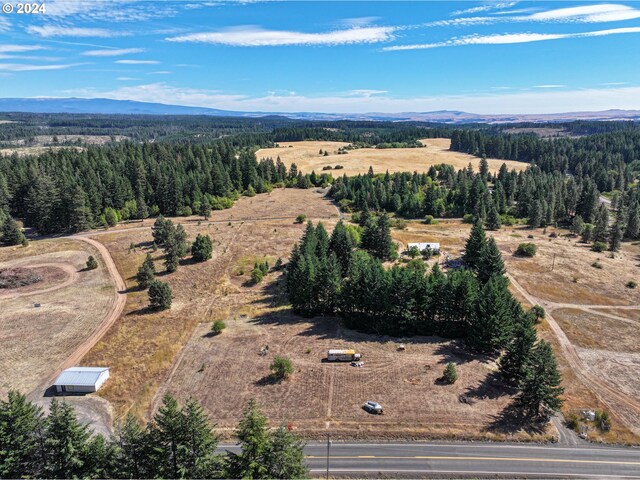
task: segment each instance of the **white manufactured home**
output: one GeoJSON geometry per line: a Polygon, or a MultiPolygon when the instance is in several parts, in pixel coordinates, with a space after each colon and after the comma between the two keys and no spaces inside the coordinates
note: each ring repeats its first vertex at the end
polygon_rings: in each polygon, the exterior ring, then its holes
{"type": "Polygon", "coordinates": [[[54,383],[57,393],[61,394],[68,393],[91,393],[97,391],[105,382],[109,377],[109,367],[73,367],[63,371],[54,383]]]}
{"type": "Polygon", "coordinates": [[[421,243],[408,243],[407,251],[408,250],[409,250],[414,247],[415,247],[421,252],[428,250],[432,252],[438,251],[439,253],[440,249],[440,244],[436,242],[423,242],[421,243]]]}

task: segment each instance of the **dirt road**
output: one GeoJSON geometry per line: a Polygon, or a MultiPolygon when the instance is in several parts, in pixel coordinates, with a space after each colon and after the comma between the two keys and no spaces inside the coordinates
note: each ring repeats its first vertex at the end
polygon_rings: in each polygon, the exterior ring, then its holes
{"type": "MultiPolygon", "coordinates": [[[[32,392],[31,397],[41,398],[52,383],[63,370],[77,364],[82,358],[102,337],[120,316],[125,305],[126,299],[126,284],[120,275],[112,258],[105,246],[97,241],[87,237],[84,234],[66,237],[86,242],[98,250],[107,269],[115,287],[113,304],[101,323],[82,344],[77,347],[55,370],[53,370],[50,376],[44,380],[38,388],[32,392]]],[[[54,289],[61,288],[66,285],[61,285],[51,288],[54,289]]],[[[70,283],[66,282],[64,284],[70,284],[76,281],[72,278],[70,283]]],[[[73,272],[76,276],[78,272],[73,272]]]]}
{"type": "Polygon", "coordinates": [[[556,309],[565,308],[571,308],[588,312],[595,308],[606,308],[610,310],[621,309],[638,309],[640,305],[619,307],[562,303],[550,302],[536,297],[528,293],[511,274],[507,274],[511,282],[527,301],[534,305],[541,305],[546,311],[545,319],[559,342],[562,353],[576,375],[589,390],[601,401],[610,408],[613,414],[620,418],[633,433],[640,436],[640,400],[625,394],[614,385],[610,383],[600,374],[594,371],[581,359],[573,345],[551,313],[556,309]]]}
{"type": "Polygon", "coordinates": [[[19,298],[23,297],[48,293],[67,287],[77,282],[79,276],[75,267],[67,263],[61,262],[49,262],[45,263],[35,263],[30,266],[33,267],[54,267],[62,270],[67,274],[67,278],[63,282],[53,286],[42,289],[22,292],[17,293],[10,290],[4,292],[0,291],[0,299],[10,298],[11,299],[19,298]]]}

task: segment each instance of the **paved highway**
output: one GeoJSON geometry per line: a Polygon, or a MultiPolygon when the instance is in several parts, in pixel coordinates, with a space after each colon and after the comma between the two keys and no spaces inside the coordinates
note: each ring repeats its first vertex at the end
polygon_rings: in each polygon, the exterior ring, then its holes
{"type": "MultiPolygon", "coordinates": [[[[483,443],[347,443],[333,442],[330,448],[329,466],[330,476],[349,475],[373,476],[378,474],[387,477],[396,475],[409,476],[496,476],[509,478],[527,476],[547,478],[570,477],[586,478],[597,477],[640,478],[640,449],[628,448],[611,448],[588,445],[570,448],[550,445],[483,443]]],[[[327,447],[326,443],[308,443],[305,450],[309,466],[314,477],[322,477],[326,473],[327,459],[327,447]]],[[[219,447],[236,450],[228,444],[219,447]]]]}

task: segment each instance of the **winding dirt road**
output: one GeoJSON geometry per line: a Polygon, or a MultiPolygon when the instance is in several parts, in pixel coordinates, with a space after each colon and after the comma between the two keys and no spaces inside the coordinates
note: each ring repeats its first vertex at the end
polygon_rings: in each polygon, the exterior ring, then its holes
{"type": "Polygon", "coordinates": [[[514,287],[522,294],[527,301],[533,305],[541,305],[546,311],[545,319],[558,340],[563,355],[569,364],[572,370],[580,380],[603,404],[607,405],[614,415],[620,418],[633,433],[640,436],[640,400],[621,392],[617,386],[607,381],[607,379],[597,372],[593,371],[579,356],[574,346],[552,315],[553,310],[564,308],[570,308],[609,316],[604,312],[598,312],[594,309],[603,308],[611,310],[619,309],[623,310],[640,309],[640,305],[628,306],[595,305],[583,304],[557,303],[544,300],[531,295],[512,275],[507,274],[514,287]]]}
{"type": "MultiPolygon", "coordinates": [[[[99,326],[50,374],[31,395],[37,397],[42,397],[48,388],[63,370],[77,364],[82,358],[102,337],[122,314],[126,301],[126,285],[123,279],[119,273],[113,260],[106,247],[97,241],[87,237],[86,234],[81,234],[64,237],[85,242],[94,247],[100,254],[115,287],[114,296],[114,300],[110,309],[103,319],[99,326]]],[[[58,285],[52,289],[62,288],[67,285],[58,285]]],[[[31,292],[27,294],[32,294],[37,292],[31,292]]],[[[78,272],[74,272],[76,276],[78,272]]]]}

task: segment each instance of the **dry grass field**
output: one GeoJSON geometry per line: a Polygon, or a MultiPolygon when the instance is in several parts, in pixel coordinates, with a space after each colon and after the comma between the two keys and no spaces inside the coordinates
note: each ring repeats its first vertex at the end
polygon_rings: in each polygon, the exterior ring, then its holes
{"type": "Polygon", "coordinates": [[[55,151],[62,149],[74,149],[79,151],[83,149],[83,147],[69,146],[53,146],[49,147],[39,146],[34,146],[30,147],[2,148],[0,148],[0,156],[9,156],[15,153],[19,156],[39,155],[44,153],[50,150],[55,151]]]}
{"type": "Polygon", "coordinates": [[[251,198],[242,198],[229,210],[213,212],[209,222],[198,223],[194,218],[184,223],[191,242],[198,233],[208,233],[214,241],[213,259],[205,263],[193,264],[187,259],[177,272],[166,276],[163,272],[162,251],[153,253],[160,280],[168,282],[172,287],[174,298],[172,309],[162,312],[151,312],[147,310],[148,300],[147,293],[135,290],[135,275],[147,252],[151,252],[151,233],[148,221],[142,229],[138,223],[123,231],[99,233],[93,236],[108,248],[129,288],[124,314],[83,360],[83,364],[108,364],[111,368],[111,378],[99,394],[111,402],[118,416],[131,412],[141,417],[145,416],[158,387],[165,379],[175,358],[200,322],[210,324],[213,320],[226,317],[233,305],[242,306],[243,310],[252,311],[253,289],[241,286],[248,281],[252,262],[239,276],[238,265],[247,265],[247,259],[266,256],[273,259],[287,255],[304,230],[304,225],[294,223],[295,216],[303,212],[313,219],[324,218],[331,228],[338,216],[336,208],[319,194],[311,190],[287,189],[251,198]],[[132,243],[139,246],[130,251],[132,243]]]}
{"type": "Polygon", "coordinates": [[[502,439],[511,438],[532,438],[515,427],[505,427],[499,415],[513,398],[495,378],[496,364],[489,359],[468,354],[454,342],[431,337],[400,339],[361,334],[341,328],[338,321],[332,318],[302,319],[276,307],[282,291],[273,280],[261,288],[259,300],[266,305],[277,304],[254,316],[232,311],[227,320],[228,329],[215,338],[208,334],[208,325],[200,325],[190,340],[165,390],[184,400],[192,395],[203,403],[208,414],[223,434],[229,435],[239,419],[247,400],[254,398],[274,424],[286,424],[309,437],[320,437],[330,432],[333,438],[420,438],[429,437],[502,439]],[[322,362],[328,348],[354,348],[363,354],[364,367],[322,362]],[[296,372],[288,379],[278,383],[271,382],[269,366],[275,355],[285,355],[292,360],[296,372]],[[455,385],[441,385],[438,381],[448,361],[457,363],[459,378],[455,385]],[[375,400],[384,406],[385,414],[381,417],[368,414],[360,407],[365,400],[375,400]],[[269,345],[269,354],[259,356],[260,348],[269,345]],[[406,352],[397,350],[399,341],[405,342],[406,352]],[[467,395],[470,404],[460,402],[460,395],[467,395]]]}
{"type": "Polygon", "coordinates": [[[0,269],[11,267],[22,267],[35,270],[43,277],[42,281],[28,286],[0,291],[0,373],[0,397],[12,388],[28,393],[49,377],[68,356],[73,351],[84,341],[101,322],[113,300],[113,287],[98,254],[90,246],[80,241],[62,239],[33,241],[28,248],[14,247],[0,248],[0,269]],[[91,271],[83,271],[88,255],[95,255],[101,268],[91,271]],[[35,307],[38,302],[41,306],[35,307]]]}
{"type": "MultiPolygon", "coordinates": [[[[546,303],[545,308],[556,309],[553,315],[576,349],[584,364],[596,376],[619,370],[607,376],[607,380],[631,395],[630,388],[638,391],[635,379],[640,378],[638,355],[638,327],[640,323],[640,309],[627,308],[631,305],[640,305],[640,291],[625,286],[629,280],[637,280],[640,257],[640,245],[627,243],[611,258],[610,252],[596,253],[570,236],[566,230],[557,230],[558,238],[549,237],[555,229],[549,228],[545,234],[542,229],[531,230],[523,227],[503,227],[500,231],[488,233],[494,236],[502,252],[508,271],[528,293],[546,303]],[[538,248],[538,254],[532,259],[516,258],[513,254],[520,242],[534,242],[538,248]],[[591,311],[584,310],[598,305],[609,306],[591,311]],[[569,308],[574,304],[581,306],[580,310],[569,308]],[[596,261],[603,267],[597,268],[592,266],[596,261]],[[616,306],[627,307],[620,310],[616,306]],[[612,315],[617,318],[603,316],[612,315]]],[[[470,226],[456,221],[442,221],[436,225],[426,225],[412,221],[406,230],[393,230],[393,237],[402,244],[421,241],[440,241],[443,251],[455,257],[463,250],[470,226]]],[[[539,327],[540,336],[554,345],[565,388],[565,411],[586,408],[608,408],[597,395],[605,395],[600,389],[594,392],[579,379],[563,356],[556,336],[544,320],[539,327]]],[[[626,428],[617,417],[612,431],[604,435],[592,432],[592,438],[616,442],[638,442],[639,438],[626,428]]],[[[527,307],[531,305],[518,289],[512,287],[512,293],[527,307]]]]}
{"type": "MultiPolygon", "coordinates": [[[[322,167],[329,166],[341,165],[345,168],[338,170],[328,170],[335,176],[365,174],[372,165],[375,173],[413,171],[423,172],[428,170],[431,165],[449,164],[458,169],[467,167],[471,163],[477,170],[480,159],[471,155],[449,150],[450,139],[420,139],[426,147],[422,148],[377,149],[367,148],[352,150],[347,154],[337,155],[337,149],[349,144],[341,142],[313,141],[290,142],[280,143],[278,148],[261,149],[257,151],[256,155],[258,159],[270,157],[275,160],[278,156],[287,166],[294,162],[300,171],[310,174],[313,169],[318,174],[323,172],[322,167]],[[328,151],[331,155],[327,156],[318,154],[320,149],[328,151]]],[[[504,162],[509,169],[523,170],[529,165],[521,162],[488,159],[491,172],[497,171],[504,162]]]]}

